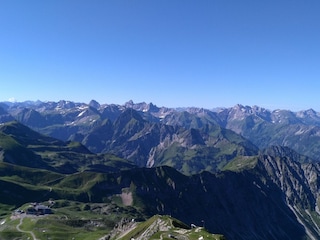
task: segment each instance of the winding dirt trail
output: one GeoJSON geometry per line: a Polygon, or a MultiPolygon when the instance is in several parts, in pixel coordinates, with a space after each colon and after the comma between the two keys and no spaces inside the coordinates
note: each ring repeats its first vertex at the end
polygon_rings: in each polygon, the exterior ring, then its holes
{"type": "Polygon", "coordinates": [[[32,231],[25,231],[20,228],[21,224],[22,226],[23,220],[25,216],[20,215],[22,216],[20,216],[20,221],[18,225],[16,227],[17,231],[24,233],[27,233],[31,235],[33,239],[34,240],[38,240],[35,235],[32,231]]]}

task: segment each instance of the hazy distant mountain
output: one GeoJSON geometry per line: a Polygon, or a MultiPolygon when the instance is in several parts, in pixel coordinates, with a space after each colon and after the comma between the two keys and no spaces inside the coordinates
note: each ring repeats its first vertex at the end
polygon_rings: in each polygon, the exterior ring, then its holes
{"type": "MultiPolygon", "coordinates": [[[[142,119],[146,121],[151,125],[153,123],[159,123],[176,127],[182,127],[186,129],[203,129],[207,126],[214,126],[218,125],[223,128],[229,129],[241,135],[260,148],[265,148],[272,145],[276,145],[287,146],[300,153],[316,160],[319,160],[320,144],[320,114],[311,109],[305,111],[293,112],[286,110],[276,110],[272,111],[256,106],[251,107],[247,106],[237,105],[232,108],[220,108],[215,111],[201,108],[190,108],[176,109],[156,106],[151,103],[133,103],[131,100],[123,105],[109,104],[101,104],[93,100],[89,104],[81,103],[74,103],[69,101],[47,102],[0,103],[3,109],[0,113],[0,118],[1,122],[9,121],[13,118],[30,127],[40,132],[65,141],[73,139],[84,141],[83,144],[90,143],[90,134],[96,135],[99,128],[106,128],[106,124],[113,124],[123,114],[126,109],[132,109],[139,113],[142,119]]],[[[97,152],[110,149],[103,147],[105,140],[95,144],[96,150],[89,146],[92,150],[97,152]]]]}

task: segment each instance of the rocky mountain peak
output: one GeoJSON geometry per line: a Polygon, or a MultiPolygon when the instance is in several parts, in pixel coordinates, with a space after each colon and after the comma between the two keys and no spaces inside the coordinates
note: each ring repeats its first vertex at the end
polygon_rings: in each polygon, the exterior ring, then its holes
{"type": "Polygon", "coordinates": [[[130,100],[128,101],[123,105],[128,108],[132,108],[134,104],[133,100],[130,100]]]}
{"type": "Polygon", "coordinates": [[[297,112],[296,114],[297,118],[303,122],[304,124],[309,125],[315,125],[320,126],[319,121],[320,123],[320,114],[315,111],[312,109],[307,109],[309,110],[301,111],[297,112]]]}
{"type": "Polygon", "coordinates": [[[98,103],[96,100],[92,100],[89,102],[89,106],[95,108],[95,109],[99,109],[100,107],[99,101],[98,103]]]}
{"type": "Polygon", "coordinates": [[[237,119],[241,120],[245,118],[245,117],[249,115],[253,112],[251,107],[247,106],[244,106],[240,104],[238,104],[229,110],[229,120],[233,119],[237,119]]]}
{"type": "Polygon", "coordinates": [[[308,157],[297,152],[290,148],[285,146],[281,146],[277,145],[278,146],[273,145],[275,146],[271,146],[261,151],[263,155],[267,155],[269,156],[281,158],[285,158],[285,157],[291,160],[292,161],[300,163],[308,163],[313,161],[312,159],[308,157]]]}
{"type": "Polygon", "coordinates": [[[288,124],[292,124],[299,123],[300,121],[292,111],[286,110],[282,110],[278,109],[273,111],[272,110],[271,118],[273,123],[288,124]]]}
{"type": "Polygon", "coordinates": [[[299,111],[296,113],[297,117],[300,117],[301,118],[309,116],[309,117],[312,116],[318,116],[317,112],[313,109],[311,107],[310,109],[299,111]]]}
{"type": "Polygon", "coordinates": [[[76,106],[74,102],[70,101],[62,100],[60,100],[57,105],[58,108],[63,108],[70,109],[75,107],[76,106]]]}
{"type": "Polygon", "coordinates": [[[159,108],[155,105],[152,103],[140,102],[142,103],[135,103],[131,100],[127,102],[124,105],[125,108],[131,108],[137,111],[144,112],[159,112],[160,108],[159,108]]]}
{"type": "Polygon", "coordinates": [[[268,155],[274,157],[279,157],[294,156],[299,154],[297,153],[288,147],[276,145],[274,145],[262,150],[262,152],[264,155],[268,155]]]}

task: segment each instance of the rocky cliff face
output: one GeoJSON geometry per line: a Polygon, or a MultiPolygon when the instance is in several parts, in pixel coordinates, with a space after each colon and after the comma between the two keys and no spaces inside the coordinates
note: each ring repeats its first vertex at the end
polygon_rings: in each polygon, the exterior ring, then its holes
{"type": "MultiPolygon", "coordinates": [[[[117,179],[117,182],[101,182],[92,188],[91,193],[100,193],[119,194],[125,192],[130,193],[133,198],[132,206],[144,206],[141,211],[152,216],[153,214],[170,215],[179,219],[190,225],[203,226],[211,232],[225,235],[227,239],[304,239],[307,235],[303,225],[297,219],[295,214],[287,203],[281,190],[268,176],[249,172],[223,172],[219,174],[214,174],[206,172],[188,177],[183,175],[171,168],[165,167],[148,169],[137,169],[114,175],[111,179],[117,179]]],[[[92,199],[100,195],[91,195],[92,199]]],[[[315,237],[319,237],[318,233],[313,233],[315,237]]]]}
{"type": "Polygon", "coordinates": [[[319,174],[319,163],[309,163],[307,162],[301,163],[301,156],[292,150],[285,147],[274,146],[263,151],[269,155],[263,154],[260,155],[257,163],[257,168],[261,174],[265,174],[282,190],[285,195],[287,204],[298,205],[304,209],[310,209],[315,210],[316,205],[317,205],[318,189],[317,183],[319,174]]]}
{"type": "Polygon", "coordinates": [[[278,187],[281,191],[286,204],[296,216],[298,220],[304,227],[310,239],[318,239],[320,232],[318,219],[319,217],[318,213],[319,183],[320,183],[319,178],[320,174],[319,169],[319,163],[312,163],[308,162],[302,163],[298,161],[302,159],[298,154],[288,148],[280,147],[273,147],[265,151],[270,153],[270,155],[260,155],[255,170],[259,172],[260,176],[266,176],[262,179],[268,179],[278,187]]]}

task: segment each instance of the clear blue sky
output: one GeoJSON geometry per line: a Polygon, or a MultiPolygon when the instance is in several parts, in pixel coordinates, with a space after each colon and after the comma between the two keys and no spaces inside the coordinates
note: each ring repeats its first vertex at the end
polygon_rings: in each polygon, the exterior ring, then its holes
{"type": "Polygon", "coordinates": [[[18,101],[30,100],[57,101],[62,99],[88,103],[92,98],[102,103],[113,103],[122,104],[131,99],[135,102],[152,102],[159,106],[177,107],[188,106],[211,108],[222,106],[229,107],[239,103],[245,105],[256,105],[272,109],[281,108],[295,110],[313,108],[320,111],[319,91],[320,87],[320,0],[314,0],[193,0],[93,0],[57,0],[53,1],[31,0],[0,0],[0,101],[14,98],[18,101]]]}

